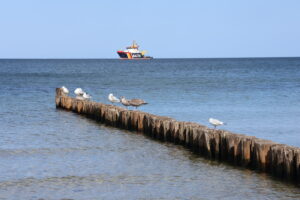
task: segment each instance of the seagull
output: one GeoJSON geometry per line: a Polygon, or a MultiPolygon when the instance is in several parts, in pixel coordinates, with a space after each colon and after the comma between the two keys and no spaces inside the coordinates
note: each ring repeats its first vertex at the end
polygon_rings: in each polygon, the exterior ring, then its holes
{"type": "Polygon", "coordinates": [[[126,99],[124,99],[126,98],[122,96],[121,98],[120,96],[120,102],[125,106],[126,106],[127,109],[129,105],[130,106],[131,106],[128,100],[126,99]]]}
{"type": "Polygon", "coordinates": [[[138,107],[143,105],[148,104],[148,103],[141,99],[131,99],[130,101],[129,99],[129,103],[132,107],[133,105],[137,110],[138,107]]]}
{"type": "Polygon", "coordinates": [[[65,94],[69,94],[69,90],[64,86],[61,87],[63,93],[65,94]]]}
{"type": "Polygon", "coordinates": [[[81,88],[76,88],[74,91],[74,93],[78,96],[83,96],[84,92],[81,88]]]}
{"type": "Polygon", "coordinates": [[[85,100],[88,100],[92,98],[92,96],[88,94],[85,92],[84,92],[82,96],[85,100]]]}
{"type": "Polygon", "coordinates": [[[209,118],[209,123],[213,125],[215,130],[217,126],[221,125],[225,125],[227,124],[223,122],[218,120],[219,119],[209,118]]]}
{"type": "Polygon", "coordinates": [[[80,88],[76,88],[74,91],[74,92],[76,95],[76,99],[81,100],[88,100],[92,98],[91,95],[90,95],[85,92],[80,88]]]}
{"type": "Polygon", "coordinates": [[[108,96],[108,100],[113,104],[115,103],[119,103],[120,101],[121,100],[116,97],[112,95],[114,94],[110,93],[108,96]]]}

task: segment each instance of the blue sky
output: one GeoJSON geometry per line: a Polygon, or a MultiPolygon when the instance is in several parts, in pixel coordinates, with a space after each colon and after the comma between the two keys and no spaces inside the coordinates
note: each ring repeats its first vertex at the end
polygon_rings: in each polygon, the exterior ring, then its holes
{"type": "Polygon", "coordinates": [[[271,57],[300,56],[300,1],[294,0],[243,0],[228,0],[210,1],[192,0],[180,1],[172,0],[131,1],[119,0],[109,1],[89,0],[85,1],[73,0],[53,0],[49,1],[33,0],[7,0],[1,1],[0,12],[0,58],[118,58],[116,51],[125,47],[135,40],[140,44],[141,49],[147,49],[149,54],[157,58],[191,58],[230,57],[271,57]]]}

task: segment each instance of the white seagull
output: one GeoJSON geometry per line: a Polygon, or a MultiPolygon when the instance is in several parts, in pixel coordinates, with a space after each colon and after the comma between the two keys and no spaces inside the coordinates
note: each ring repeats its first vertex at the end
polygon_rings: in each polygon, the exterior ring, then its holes
{"type": "Polygon", "coordinates": [[[219,119],[209,118],[209,123],[213,125],[216,130],[216,127],[221,125],[225,125],[226,123],[223,122],[218,120],[219,119]]]}
{"type": "Polygon", "coordinates": [[[88,94],[85,92],[84,92],[82,96],[85,100],[88,100],[92,98],[92,96],[88,94]]]}
{"type": "Polygon", "coordinates": [[[61,87],[63,93],[65,94],[69,94],[69,90],[64,86],[61,87]]]}
{"type": "Polygon", "coordinates": [[[77,96],[81,96],[85,93],[84,92],[81,88],[76,88],[74,91],[74,92],[77,96]]]}
{"type": "Polygon", "coordinates": [[[108,99],[112,104],[117,103],[121,102],[119,101],[121,100],[116,97],[111,93],[108,95],[108,99]]]}

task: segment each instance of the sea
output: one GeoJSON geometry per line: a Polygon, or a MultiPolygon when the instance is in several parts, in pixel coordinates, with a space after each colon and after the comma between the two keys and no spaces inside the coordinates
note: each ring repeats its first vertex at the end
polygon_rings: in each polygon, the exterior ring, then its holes
{"type": "Polygon", "coordinates": [[[67,200],[130,199],[170,199],[174,200],[199,199],[300,199],[300,186],[273,178],[267,174],[237,167],[203,158],[178,145],[152,140],[140,134],[107,126],[73,113],[55,108],[55,88],[65,86],[70,90],[70,95],[74,96],[73,90],[80,87],[92,96],[93,101],[108,103],[107,97],[110,92],[119,97],[124,95],[127,99],[140,98],[150,103],[138,109],[153,114],[171,117],[177,120],[195,122],[211,127],[207,120],[211,117],[227,123],[217,128],[248,135],[293,146],[300,147],[300,58],[242,58],[212,59],[164,59],[142,60],[94,59],[0,59],[0,200],[10,199],[17,200],[67,200]]]}

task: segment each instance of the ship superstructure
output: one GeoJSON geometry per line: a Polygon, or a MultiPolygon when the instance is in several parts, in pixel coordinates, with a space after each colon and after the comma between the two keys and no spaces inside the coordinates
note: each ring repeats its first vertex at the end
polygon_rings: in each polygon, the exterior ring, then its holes
{"type": "Polygon", "coordinates": [[[126,47],[126,50],[121,50],[117,51],[117,52],[121,59],[151,59],[154,57],[146,56],[144,55],[148,52],[144,50],[143,51],[139,51],[139,46],[134,40],[132,44],[133,45],[126,47]]]}

